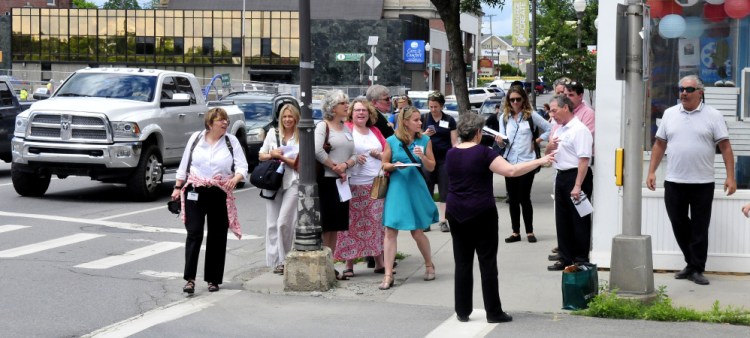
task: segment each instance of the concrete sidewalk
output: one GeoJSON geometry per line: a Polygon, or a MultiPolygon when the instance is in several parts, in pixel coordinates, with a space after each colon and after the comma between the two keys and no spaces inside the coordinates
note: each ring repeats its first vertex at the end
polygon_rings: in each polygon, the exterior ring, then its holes
{"type": "MultiPolygon", "coordinates": [[[[562,309],[561,282],[561,272],[550,272],[545,268],[552,263],[546,259],[556,245],[553,204],[551,197],[553,169],[544,167],[536,177],[532,194],[534,209],[534,231],[539,242],[529,244],[524,233],[520,242],[505,243],[503,239],[511,234],[507,204],[501,201],[497,203],[500,220],[500,241],[498,257],[501,301],[506,312],[565,313],[562,309]]],[[[374,273],[363,264],[354,265],[355,277],[348,281],[340,281],[337,288],[322,295],[326,297],[383,301],[402,304],[453,307],[454,264],[450,233],[441,233],[437,226],[433,224],[432,231],[427,233],[430,240],[437,277],[435,281],[423,282],[424,266],[420,253],[408,232],[399,233],[398,251],[406,255],[397,268],[395,287],[385,292],[377,289],[383,275],[374,273]]],[[[686,280],[674,280],[672,272],[654,274],[654,287],[664,286],[674,305],[687,307],[699,310],[710,310],[716,300],[723,306],[730,305],[750,309],[750,276],[706,274],[711,284],[703,287],[686,280]]],[[[269,271],[244,282],[244,289],[264,293],[283,293],[283,278],[269,271]]],[[[478,267],[475,263],[474,309],[483,309],[478,267]]],[[[494,185],[495,196],[505,196],[504,178],[496,175],[494,185]]],[[[600,285],[608,282],[610,274],[606,271],[599,271],[600,285]]],[[[336,270],[343,271],[343,266],[337,263],[336,270]]]]}

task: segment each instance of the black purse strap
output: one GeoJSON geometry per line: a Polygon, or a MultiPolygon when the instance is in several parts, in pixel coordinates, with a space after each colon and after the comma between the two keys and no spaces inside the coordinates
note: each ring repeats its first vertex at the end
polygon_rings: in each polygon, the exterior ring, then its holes
{"type": "MultiPolygon", "coordinates": [[[[418,161],[417,161],[410,151],[402,141],[400,144],[402,148],[403,148],[407,155],[413,163],[420,164],[422,163],[418,161]]],[[[427,179],[422,169],[423,168],[417,168],[420,173],[425,180],[426,181],[427,179]]]]}

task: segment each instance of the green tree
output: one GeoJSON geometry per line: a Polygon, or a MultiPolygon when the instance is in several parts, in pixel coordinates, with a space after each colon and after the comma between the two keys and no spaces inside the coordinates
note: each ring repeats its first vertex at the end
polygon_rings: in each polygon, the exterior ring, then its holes
{"type": "Polygon", "coordinates": [[[145,3],[144,4],[142,8],[145,9],[153,9],[159,6],[160,2],[160,0],[146,0],[141,2],[145,3]]]}
{"type": "Polygon", "coordinates": [[[462,12],[475,14],[479,16],[481,12],[481,4],[483,3],[493,7],[501,7],[505,5],[505,0],[431,0],[431,2],[436,8],[444,24],[450,51],[451,75],[454,91],[458,103],[460,115],[470,110],[468,95],[465,54],[460,27],[460,15],[462,12]]]}
{"type": "Polygon", "coordinates": [[[596,56],[584,47],[588,45],[596,44],[597,34],[594,24],[598,11],[598,0],[587,0],[587,6],[581,21],[581,42],[582,48],[577,48],[577,17],[571,1],[547,0],[538,0],[537,23],[537,67],[541,69],[540,75],[551,81],[564,76],[581,81],[590,92],[596,88],[596,56]]]}
{"type": "Polygon", "coordinates": [[[98,7],[97,5],[91,2],[88,2],[84,0],[73,0],[72,3],[76,8],[83,9],[97,9],[98,7]]]}
{"type": "Polygon", "coordinates": [[[101,7],[104,9],[141,9],[141,8],[137,0],[109,0],[101,7]]]}

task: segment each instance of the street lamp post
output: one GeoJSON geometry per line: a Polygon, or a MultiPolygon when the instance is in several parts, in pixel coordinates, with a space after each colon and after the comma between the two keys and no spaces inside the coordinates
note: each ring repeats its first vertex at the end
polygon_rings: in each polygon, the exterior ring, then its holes
{"type": "Polygon", "coordinates": [[[427,90],[430,91],[432,90],[432,80],[433,76],[432,61],[431,44],[430,46],[429,42],[425,44],[424,48],[425,52],[429,54],[428,61],[427,69],[428,73],[428,86],[427,90]]]}
{"type": "Polygon", "coordinates": [[[246,4],[246,0],[242,0],[242,8],[241,21],[242,19],[241,28],[241,82],[243,86],[240,90],[244,90],[244,85],[245,65],[245,54],[244,56],[245,50],[245,16],[246,4]]]}
{"type": "Polygon", "coordinates": [[[587,7],[586,0],[575,0],[573,4],[573,6],[576,12],[577,16],[577,48],[580,49],[581,47],[581,21],[583,17],[586,7],[587,7]]]}
{"type": "Polygon", "coordinates": [[[473,45],[468,49],[469,55],[468,53],[469,60],[468,62],[471,66],[471,72],[468,78],[467,79],[467,87],[472,87],[472,85],[474,77],[474,68],[475,68],[473,55],[475,50],[474,49],[473,45]]]}

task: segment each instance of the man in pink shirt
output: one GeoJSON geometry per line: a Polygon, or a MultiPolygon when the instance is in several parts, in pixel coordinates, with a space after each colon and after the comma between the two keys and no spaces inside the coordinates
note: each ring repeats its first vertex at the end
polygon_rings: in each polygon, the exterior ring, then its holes
{"type": "Polygon", "coordinates": [[[594,135],[595,124],[594,109],[587,104],[583,100],[584,86],[579,82],[574,81],[566,84],[564,94],[574,103],[574,114],[580,121],[584,123],[591,132],[592,136],[594,135]]]}

